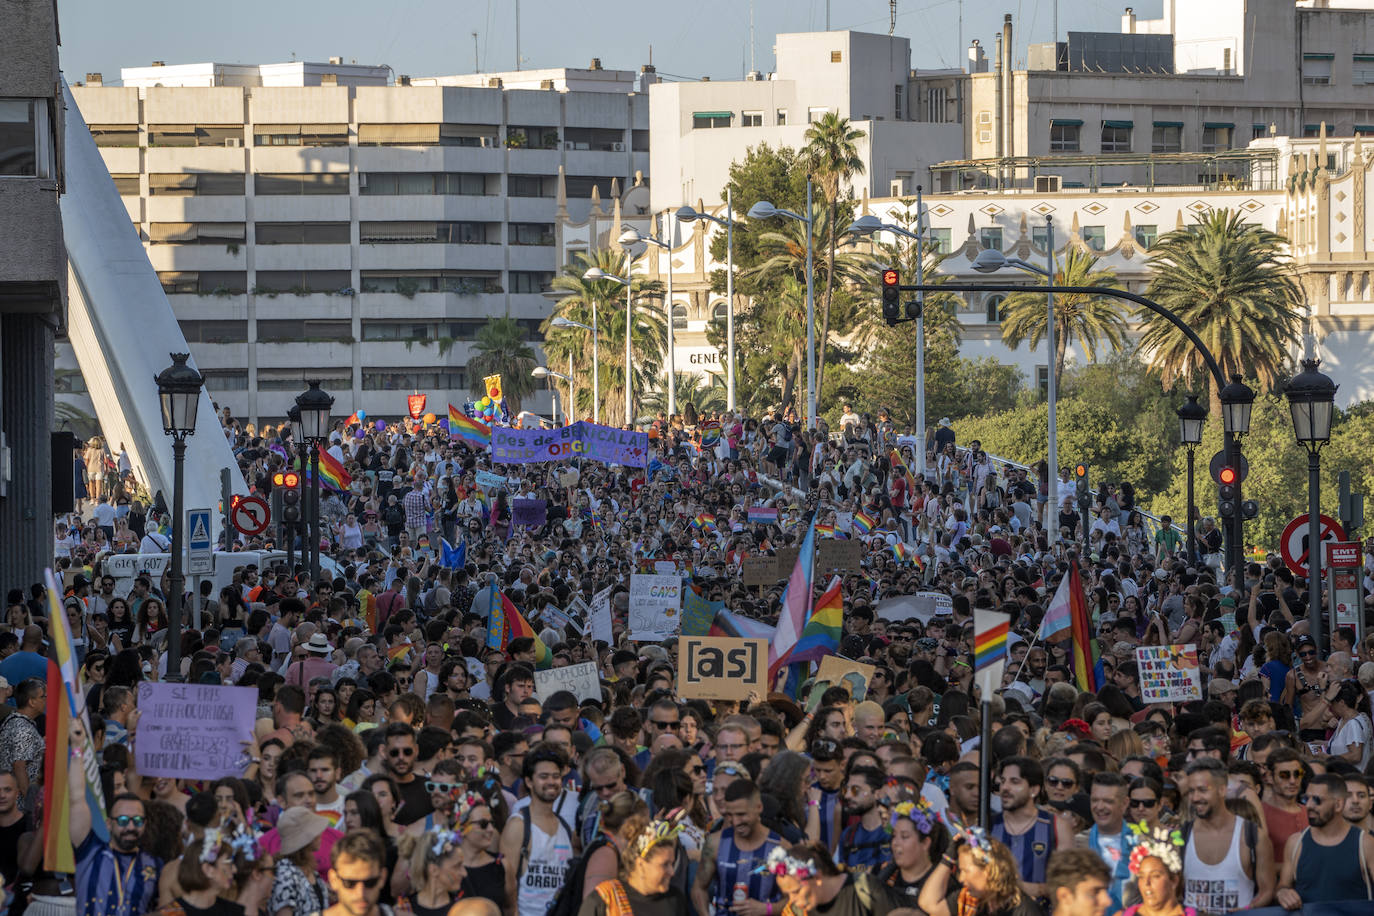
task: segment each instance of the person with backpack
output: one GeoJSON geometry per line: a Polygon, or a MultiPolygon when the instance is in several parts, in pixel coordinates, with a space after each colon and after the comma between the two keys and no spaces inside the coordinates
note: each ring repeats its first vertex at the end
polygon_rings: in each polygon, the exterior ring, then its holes
{"type": "Polygon", "coordinates": [[[530,799],[530,805],[508,820],[501,834],[500,849],[505,868],[507,900],[506,916],[545,916],[565,878],[579,847],[576,831],[554,811],[554,804],[563,790],[563,777],[569,761],[563,751],[550,743],[539,743],[526,754],[522,767],[522,774],[530,799]]]}
{"type": "Polygon", "coordinates": [[[578,916],[687,916],[689,910],[687,898],[673,883],[679,852],[679,836],[683,826],[678,812],[675,816],[651,821],[643,825],[631,839],[621,859],[620,877],[598,884],[579,909],[578,916]]]}
{"type": "Polygon", "coordinates": [[[784,844],[783,838],[762,823],[763,807],[762,796],[757,786],[747,778],[740,777],[732,780],[726,788],[721,803],[723,829],[708,837],[702,852],[691,892],[692,904],[699,916],[765,916],[770,908],[776,908],[781,896],[773,875],[762,868],[770,855],[784,844]]]}
{"type": "Polygon", "coordinates": [[[1233,815],[1225,804],[1228,774],[1224,764],[1214,758],[1204,757],[1194,760],[1186,766],[1184,787],[1193,817],[1184,833],[1185,845],[1183,856],[1183,904],[1202,911],[1223,912],[1270,904],[1274,896],[1276,872],[1271,843],[1261,841],[1256,823],[1233,815]]]}

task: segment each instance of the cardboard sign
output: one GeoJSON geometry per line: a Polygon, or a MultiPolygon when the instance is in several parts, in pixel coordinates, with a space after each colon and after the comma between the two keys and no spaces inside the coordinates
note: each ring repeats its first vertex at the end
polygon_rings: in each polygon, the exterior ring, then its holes
{"type": "Polygon", "coordinates": [[[599,677],[596,664],[592,661],[578,664],[535,671],[535,693],[541,702],[546,702],[553,693],[563,690],[571,691],[580,701],[588,699],[600,701],[602,697],[599,677]]]}
{"type": "Polygon", "coordinates": [[[591,608],[579,595],[575,595],[566,607],[564,616],[568,618],[567,625],[580,634],[586,632],[587,624],[591,616],[591,608]]]}
{"type": "Polygon", "coordinates": [[[1202,699],[1200,668],[1197,650],[1194,644],[1163,646],[1144,646],[1136,648],[1136,658],[1138,665],[1142,700],[1146,703],[1161,703],[1202,699]]]}
{"type": "Polygon", "coordinates": [[[247,762],[247,749],[252,738],[257,708],[258,691],[253,688],[144,681],[138,685],[138,707],[142,712],[135,749],[137,770],[142,775],[205,780],[241,775],[247,762]]]}
{"type": "Polygon", "coordinates": [[[593,639],[614,646],[613,627],[613,619],[611,605],[611,595],[612,587],[608,586],[594,595],[591,601],[591,612],[589,618],[589,627],[593,639]]]}
{"type": "Polygon", "coordinates": [[[768,640],[727,637],[683,637],[679,651],[680,666],[677,688],[679,697],[686,699],[711,699],[746,700],[752,693],[763,699],[767,694],[768,640]]]}
{"type": "Polygon", "coordinates": [[[800,554],[801,547],[785,547],[776,551],[776,566],[775,579],[785,580],[790,577],[800,554]]]}
{"type": "Polygon", "coordinates": [[[855,539],[825,539],[818,543],[816,562],[816,572],[830,571],[851,572],[861,571],[865,547],[862,541],[855,539]]]}
{"type": "Polygon", "coordinates": [[[866,696],[868,686],[876,669],[875,666],[833,655],[823,657],[815,681],[848,687],[855,702],[862,702],[866,696]]]}
{"type": "Polygon", "coordinates": [[[534,528],[542,528],[547,522],[547,502],[542,499],[515,499],[511,501],[512,525],[534,528]]]}
{"type": "Polygon", "coordinates": [[[879,602],[874,609],[878,619],[900,622],[910,619],[916,619],[925,624],[938,615],[953,615],[952,599],[949,595],[938,592],[920,592],[915,594],[891,597],[879,602]]]}
{"type": "Polygon", "coordinates": [[[560,485],[566,488],[572,488],[578,485],[580,478],[579,472],[575,469],[570,469],[560,473],[558,478],[560,485]]]}
{"type": "Polygon", "coordinates": [[[633,573],[631,578],[628,613],[629,638],[633,641],[660,642],[675,634],[679,628],[683,586],[681,578],[676,575],[663,575],[633,573]]]}
{"type": "Polygon", "coordinates": [[[776,557],[748,557],[743,559],[741,568],[742,580],[743,584],[748,587],[759,586],[769,586],[775,584],[779,577],[777,572],[778,566],[776,557]]]}
{"type": "Polygon", "coordinates": [[[483,470],[477,470],[475,474],[475,484],[480,488],[488,490],[498,490],[507,488],[507,478],[502,475],[483,470]]]}

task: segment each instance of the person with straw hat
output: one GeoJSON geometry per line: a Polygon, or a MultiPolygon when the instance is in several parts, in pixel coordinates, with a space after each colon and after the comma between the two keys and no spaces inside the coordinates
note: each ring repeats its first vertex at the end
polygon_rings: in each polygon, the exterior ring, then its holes
{"type": "Polygon", "coordinates": [[[312,916],[322,911],[328,902],[328,891],[317,869],[315,856],[320,844],[320,838],[329,825],[328,820],[304,807],[293,807],[283,811],[275,827],[280,839],[274,881],[268,905],[268,916],[312,916]]]}

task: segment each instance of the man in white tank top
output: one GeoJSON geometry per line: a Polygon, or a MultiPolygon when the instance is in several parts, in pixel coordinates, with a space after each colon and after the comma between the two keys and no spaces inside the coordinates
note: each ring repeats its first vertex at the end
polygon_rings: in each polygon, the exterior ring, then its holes
{"type": "Polygon", "coordinates": [[[523,763],[522,774],[529,792],[529,807],[517,813],[508,820],[501,836],[500,848],[505,866],[507,901],[506,916],[544,916],[564,881],[566,871],[576,852],[575,830],[556,813],[553,806],[563,788],[562,781],[567,765],[566,755],[553,744],[541,743],[528,752],[523,763]]]}
{"type": "Polygon", "coordinates": [[[1246,822],[1232,814],[1224,807],[1228,774],[1220,760],[1199,757],[1187,766],[1184,785],[1194,818],[1185,848],[1183,874],[1184,884],[1184,905],[1212,913],[1223,913],[1254,906],[1264,906],[1273,903],[1275,872],[1271,843],[1256,828],[1246,830],[1246,822]]]}

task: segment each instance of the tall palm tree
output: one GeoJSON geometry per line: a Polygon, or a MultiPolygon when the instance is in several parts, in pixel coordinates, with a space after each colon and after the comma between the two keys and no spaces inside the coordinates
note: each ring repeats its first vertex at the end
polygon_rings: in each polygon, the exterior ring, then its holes
{"type": "MultiPolygon", "coordinates": [[[[1053,355],[1056,386],[1061,381],[1066,351],[1070,339],[1077,340],[1091,361],[1095,361],[1099,343],[1104,341],[1114,350],[1120,350],[1125,346],[1127,332],[1126,311],[1119,299],[1083,294],[1056,294],[1054,299],[1055,317],[1056,351],[1053,355]]],[[[1046,295],[1028,286],[1027,291],[1011,294],[1003,301],[1002,334],[1004,343],[1014,349],[1026,340],[1033,350],[1048,331],[1046,295]]],[[[1116,287],[1120,285],[1111,269],[1097,269],[1098,259],[1070,246],[1067,255],[1057,264],[1054,285],[1116,287]]]]}
{"type": "MultiPolygon", "coordinates": [[[[1153,276],[1146,294],[1181,318],[1210,349],[1227,377],[1235,373],[1255,377],[1271,388],[1284,373],[1301,328],[1301,294],[1284,250],[1288,240],[1260,226],[1243,222],[1240,213],[1215,209],[1186,230],[1174,230],[1158,240],[1148,261],[1153,276]]],[[[1141,314],[1145,330],[1140,343],[1152,368],[1159,369],[1166,387],[1181,379],[1190,386],[1198,376],[1208,378],[1198,350],[1171,322],[1144,309],[1141,314]]],[[[1221,409],[1215,384],[1211,393],[1214,411],[1221,409]]]]}
{"type": "MultiPolygon", "coordinates": [[[[700,374],[675,372],[675,396],[679,410],[684,412],[690,404],[698,416],[725,410],[727,403],[727,392],[724,377],[718,373],[700,374]]],[[[641,402],[641,415],[654,415],[661,410],[666,411],[667,403],[666,388],[661,377],[657,388],[646,392],[641,402]]]]}
{"type": "MultiPolygon", "coordinates": [[[[590,327],[593,322],[593,301],[596,305],[602,422],[614,425],[624,424],[625,286],[610,280],[587,281],[583,275],[594,266],[606,273],[623,277],[629,264],[624,253],[607,249],[597,249],[590,252],[578,252],[551,285],[563,295],[542,327],[545,336],[544,349],[552,369],[566,365],[570,354],[578,382],[576,411],[579,416],[591,416],[593,404],[593,344],[591,332],[577,328],[560,328],[552,325],[553,317],[562,317],[590,327]]],[[[632,277],[633,320],[631,381],[635,391],[647,391],[660,373],[667,344],[667,326],[662,307],[662,283],[632,277]]]]}
{"type": "Polygon", "coordinates": [[[865,136],[865,132],[851,126],[849,120],[832,111],[827,111],[824,116],[810,125],[805,133],[803,155],[810,171],[818,181],[826,204],[827,242],[826,248],[828,261],[823,299],[823,314],[816,374],[817,391],[822,390],[826,347],[828,343],[836,270],[836,249],[839,235],[836,224],[842,183],[865,171],[864,163],[858,154],[857,142],[865,136]]]}
{"type": "Polygon", "coordinates": [[[526,329],[513,318],[498,317],[491,319],[479,329],[472,345],[473,354],[468,358],[467,367],[470,387],[473,392],[484,392],[483,378],[492,375],[501,375],[503,394],[512,417],[519,413],[521,402],[535,391],[535,383],[531,373],[538,364],[533,350],[526,341],[526,329]]]}

